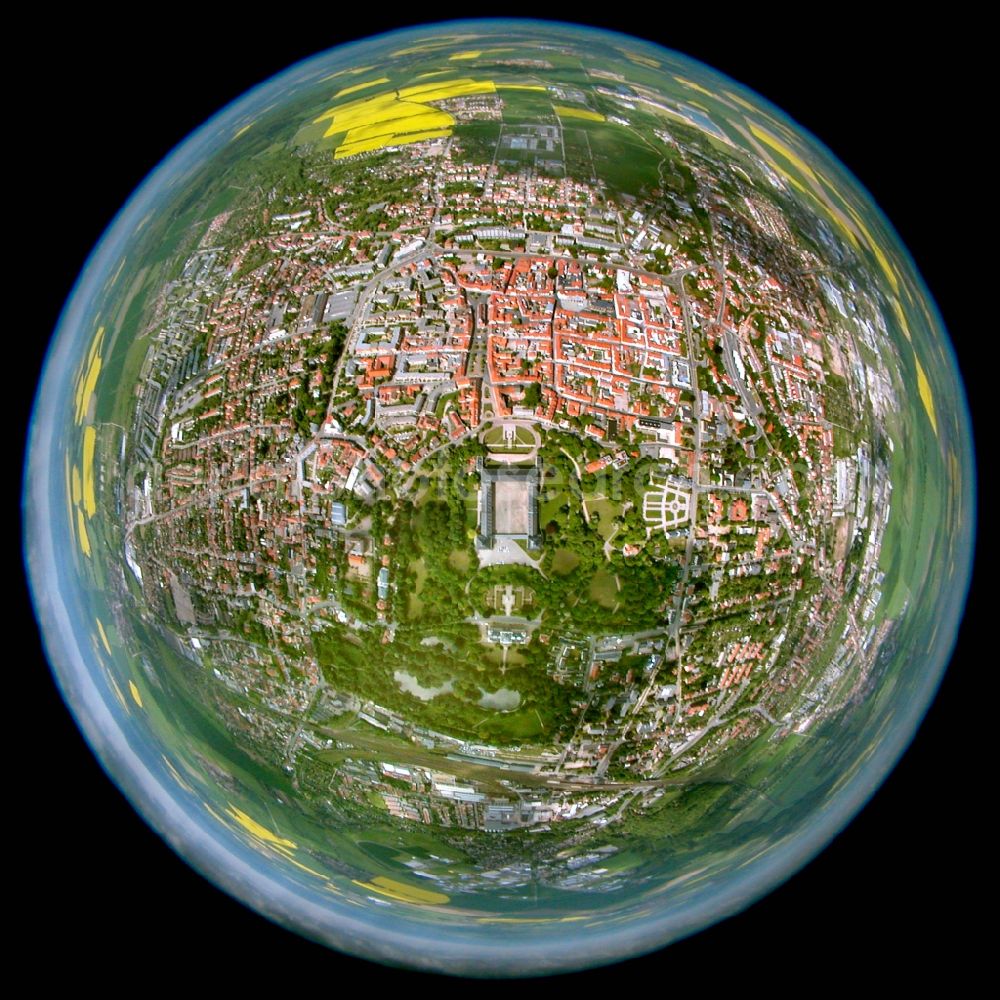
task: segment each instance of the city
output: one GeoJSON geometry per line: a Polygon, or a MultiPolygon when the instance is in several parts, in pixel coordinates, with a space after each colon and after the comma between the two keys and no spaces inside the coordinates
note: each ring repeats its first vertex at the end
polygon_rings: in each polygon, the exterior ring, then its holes
{"type": "MultiPolygon", "coordinates": [[[[155,339],[144,362],[132,433],[133,488],[123,498],[130,563],[148,601],[222,686],[215,703],[236,730],[317,796],[334,792],[414,821],[497,832],[583,817],[600,826],[664,796],[673,774],[689,774],[776,725],[780,734],[801,733],[852,695],[890,626],[879,616],[881,539],[889,511],[888,455],[871,455],[865,424],[895,405],[875,326],[847,322],[848,288],[838,287],[806,249],[784,282],[731,239],[718,255],[695,213],[672,218],[598,182],[560,174],[561,129],[541,125],[498,140],[489,163],[447,135],[425,139],[390,157],[362,153],[364,204],[346,183],[277,197],[247,213],[217,216],[162,298],[155,339]],[[537,149],[532,163],[504,160],[505,149],[537,149]]],[[[472,121],[499,117],[500,97],[451,100],[450,114],[472,121]]],[[[756,223],[790,246],[787,224],[765,201],[746,199],[756,223]]],[[[703,202],[713,202],[710,174],[692,180],[703,202]]],[[[721,210],[714,227],[739,231],[721,210]]]]}

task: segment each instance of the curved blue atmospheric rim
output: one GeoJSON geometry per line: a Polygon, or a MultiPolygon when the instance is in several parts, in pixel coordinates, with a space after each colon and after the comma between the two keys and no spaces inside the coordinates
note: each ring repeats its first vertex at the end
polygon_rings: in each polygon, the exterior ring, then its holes
{"type": "MultiPolygon", "coordinates": [[[[309,81],[328,63],[329,51],[295,64],[236,99],[178,145],[132,194],[91,253],[61,315],[47,354],[30,424],[23,493],[24,553],[33,600],[47,653],[63,697],[101,765],[151,827],[187,862],[213,883],[263,915],[314,940],[361,957],[410,968],[483,976],[536,974],[576,970],[642,954],[690,934],[749,905],[784,881],[821,851],[864,806],[909,745],[939,685],[955,643],[970,580],[975,518],[975,496],[971,420],[953,349],[938,310],[908,251],[867,191],[823,143],[764,98],[711,67],[705,67],[801,133],[849,179],[875,212],[921,291],[952,361],[953,406],[960,433],[960,467],[968,477],[960,496],[951,589],[942,598],[942,614],[919,679],[904,702],[894,706],[892,725],[850,782],[835,793],[830,806],[795,829],[777,849],[772,849],[711,885],[679,909],[665,907],[640,923],[591,928],[571,923],[557,936],[515,932],[483,937],[458,927],[420,924],[394,914],[388,926],[374,919],[387,914],[346,906],[331,896],[309,895],[261,863],[261,858],[204,813],[183,808],[142,744],[143,728],[109,709],[108,691],[98,686],[98,666],[75,627],[84,609],[67,554],[68,537],[58,537],[58,525],[65,525],[65,498],[60,431],[69,425],[69,380],[80,353],[83,329],[109,272],[160,195],[178,184],[214,150],[218,134],[231,131],[241,117],[292,86],[309,81]]],[[[413,26],[332,49],[340,55],[397,37],[442,30],[498,31],[511,21],[473,20],[413,26]]],[[[703,66],[699,61],[638,38],[597,28],[540,20],[522,20],[520,26],[590,32],[703,66]]]]}

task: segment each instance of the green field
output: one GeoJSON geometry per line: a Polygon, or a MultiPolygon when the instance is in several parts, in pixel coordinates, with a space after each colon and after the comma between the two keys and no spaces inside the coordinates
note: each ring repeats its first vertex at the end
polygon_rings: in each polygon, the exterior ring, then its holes
{"type": "Polygon", "coordinates": [[[550,568],[553,573],[560,575],[566,575],[573,571],[580,564],[580,557],[570,549],[562,548],[555,551],[552,557],[550,568]]]}
{"type": "Polygon", "coordinates": [[[411,619],[419,618],[423,609],[423,603],[419,598],[427,577],[427,569],[423,559],[417,559],[410,562],[409,569],[414,578],[414,583],[407,595],[407,617],[411,619]]]}
{"type": "Polygon", "coordinates": [[[615,532],[615,520],[621,513],[622,505],[606,498],[587,500],[586,505],[591,517],[592,524],[596,521],[598,532],[605,541],[615,532]]]}
{"type": "Polygon", "coordinates": [[[448,561],[449,566],[459,572],[464,574],[468,572],[471,566],[472,558],[468,551],[455,549],[449,554],[448,561]]]}
{"type": "Polygon", "coordinates": [[[467,160],[479,163],[488,163],[492,162],[497,143],[500,135],[501,126],[498,122],[482,121],[474,121],[456,125],[453,134],[456,140],[463,150],[467,160]]]}
{"type": "Polygon", "coordinates": [[[596,177],[595,169],[587,133],[583,127],[563,127],[563,142],[565,154],[565,161],[567,173],[571,176],[586,181],[593,181],[596,177]]]}
{"type": "MultiPolygon", "coordinates": [[[[650,191],[659,186],[659,165],[664,157],[652,144],[642,141],[635,132],[613,123],[584,122],[579,128],[586,131],[586,139],[597,175],[613,189],[635,195],[650,191]]],[[[583,176],[589,180],[590,173],[588,168],[583,176]]]]}
{"type": "Polygon", "coordinates": [[[618,604],[619,596],[619,585],[617,576],[606,567],[602,566],[597,571],[592,578],[589,585],[588,593],[591,599],[606,608],[613,608],[618,604]]]}
{"type": "Polygon", "coordinates": [[[549,499],[543,499],[539,507],[539,523],[543,529],[551,521],[559,522],[565,520],[565,516],[562,507],[566,505],[573,505],[577,503],[576,499],[567,489],[557,493],[549,499]]]}
{"type": "MultiPolygon", "coordinates": [[[[923,463],[923,450],[911,446],[906,438],[893,437],[894,449],[891,460],[891,479],[894,485],[890,508],[890,516],[881,548],[879,565],[885,576],[882,587],[884,597],[879,611],[887,617],[896,617],[911,594],[911,589],[922,584],[931,564],[930,556],[935,539],[935,527],[939,522],[943,500],[940,490],[927,488],[929,471],[923,463]],[[920,466],[914,469],[914,458],[919,456],[920,466]]],[[[920,426],[924,433],[932,435],[929,425],[923,431],[923,420],[920,426]]]]}
{"type": "Polygon", "coordinates": [[[502,90],[502,97],[504,102],[503,115],[505,126],[518,123],[533,124],[555,124],[558,120],[553,110],[551,98],[547,92],[519,90],[502,90]]]}

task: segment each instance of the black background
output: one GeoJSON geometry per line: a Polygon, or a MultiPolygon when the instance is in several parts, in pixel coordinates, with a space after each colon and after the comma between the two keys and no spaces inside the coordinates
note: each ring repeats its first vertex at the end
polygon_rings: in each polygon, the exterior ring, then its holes
{"type": "MultiPolygon", "coordinates": [[[[970,949],[963,893],[984,856],[976,798],[987,792],[969,773],[976,764],[962,731],[971,721],[972,677],[988,664],[976,654],[981,608],[974,586],[952,665],[914,743],[869,805],[815,861],[751,909],[661,952],[566,980],[570,988],[638,985],[644,978],[683,990],[750,980],[767,990],[853,982],[862,962],[874,961],[891,978],[907,967],[961,972],[970,949]]],[[[403,24],[382,20],[359,27],[340,9],[290,9],[286,28],[279,8],[262,17],[229,6],[231,16],[168,18],[106,42],[95,20],[61,21],[36,54],[40,91],[29,95],[16,191],[24,191],[20,232],[31,250],[18,346],[23,374],[12,387],[25,424],[47,339],[87,254],[134,187],[191,130],[250,87],[302,58],[346,40],[403,24]]],[[[639,20],[591,21],[655,40],[701,59],[766,96],[826,143],[866,186],[907,245],[941,310],[955,345],[974,413],[981,408],[982,376],[972,369],[972,349],[982,321],[968,301],[978,270],[989,266],[975,248],[983,176],[965,150],[981,140],[972,129],[973,61],[963,32],[942,22],[919,25],[904,46],[889,29],[798,31],[772,21],[717,17],[701,6],[701,17],[661,20],[663,30],[639,20]]],[[[164,985],[181,985],[195,963],[207,962],[235,983],[251,981],[258,962],[311,983],[356,972],[373,987],[424,986],[413,974],[374,966],[325,950],[271,924],[211,887],[151,832],[103,774],[59,699],[26,604],[21,621],[29,644],[21,667],[31,679],[31,734],[14,783],[29,805],[19,824],[20,850],[34,860],[33,889],[23,911],[29,934],[46,937],[62,962],[100,963],[105,974],[142,964],[164,985]]]]}

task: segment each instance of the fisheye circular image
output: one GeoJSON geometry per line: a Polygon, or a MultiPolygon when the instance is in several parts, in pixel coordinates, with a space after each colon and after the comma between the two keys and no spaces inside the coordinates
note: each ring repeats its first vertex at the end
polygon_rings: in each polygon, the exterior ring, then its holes
{"type": "Polygon", "coordinates": [[[23,492],[24,552],[36,615],[61,694],[102,767],[148,824],[197,872],[268,919],[338,951],[403,968],[485,977],[540,975],[602,966],[657,949],[739,911],[799,870],[851,821],[909,745],[948,664],[966,597],[975,534],[973,449],[965,396],[947,330],[905,247],[869,195],[825,147],[764,98],[701,62],[634,37],[567,23],[507,20],[422,25],[344,45],[293,65],[228,105],[176,148],[134,193],[93,251],[54,331],[31,418],[23,492]]]}

